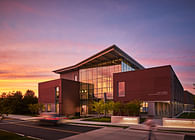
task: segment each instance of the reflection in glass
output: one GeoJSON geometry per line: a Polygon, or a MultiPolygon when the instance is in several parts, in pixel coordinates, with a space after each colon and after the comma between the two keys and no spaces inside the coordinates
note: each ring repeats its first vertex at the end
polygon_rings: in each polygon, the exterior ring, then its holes
{"type": "Polygon", "coordinates": [[[104,93],[106,93],[106,96],[108,100],[112,100],[113,98],[113,73],[116,73],[121,72],[134,70],[128,62],[122,60],[122,59],[118,59],[116,60],[112,60],[108,62],[103,62],[99,64],[94,65],[90,67],[80,69],[79,72],[80,90],[81,106],[83,105],[87,105],[87,108],[90,101],[102,99],[104,98],[104,93]]]}
{"type": "Polygon", "coordinates": [[[107,93],[107,94],[109,93],[108,99],[113,99],[113,94],[111,90],[108,89],[111,88],[112,88],[113,77],[113,73],[121,72],[121,64],[116,65],[107,66],[91,68],[84,69],[80,69],[79,72],[79,81],[82,82],[81,85],[81,90],[86,90],[93,89],[95,99],[96,98],[103,98],[103,95],[101,94],[107,93]],[[88,86],[87,88],[87,83],[90,84],[94,85],[92,86],[88,86]]]}
{"type": "Polygon", "coordinates": [[[118,97],[124,97],[125,95],[125,82],[118,82],[118,97]]]}

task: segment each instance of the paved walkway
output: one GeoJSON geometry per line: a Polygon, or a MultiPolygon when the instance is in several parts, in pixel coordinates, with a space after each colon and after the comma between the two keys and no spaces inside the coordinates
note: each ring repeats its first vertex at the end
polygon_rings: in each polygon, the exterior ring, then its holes
{"type": "MultiPolygon", "coordinates": [[[[148,138],[148,131],[133,130],[127,129],[118,128],[110,127],[104,127],[104,128],[92,131],[85,133],[83,133],[79,135],[72,136],[67,138],[61,139],[62,140],[97,140],[101,139],[102,140],[131,140],[147,140],[148,138]]],[[[182,140],[184,139],[184,135],[182,134],[176,134],[164,133],[154,132],[153,135],[155,136],[156,140],[163,140],[167,139],[172,140],[182,140]]]]}
{"type": "Polygon", "coordinates": [[[6,117],[20,120],[33,120],[41,118],[39,117],[35,117],[23,115],[22,115],[8,114],[10,115],[4,117],[6,117]]]}
{"type": "Polygon", "coordinates": [[[123,126],[127,126],[128,128],[129,124],[122,124],[114,123],[104,122],[100,122],[86,121],[81,121],[84,119],[74,119],[69,122],[81,124],[85,124],[98,125],[110,125],[123,126]]]}

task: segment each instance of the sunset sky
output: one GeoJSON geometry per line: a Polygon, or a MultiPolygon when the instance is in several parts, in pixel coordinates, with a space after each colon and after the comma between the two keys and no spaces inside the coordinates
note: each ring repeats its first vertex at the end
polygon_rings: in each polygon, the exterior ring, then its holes
{"type": "Polygon", "coordinates": [[[51,71],[72,65],[114,44],[115,44],[144,66],[145,68],[171,64],[184,88],[195,94],[195,90],[192,85],[195,81],[195,0],[160,0],[145,0],[141,1],[133,0],[52,0],[0,0],[0,93],[9,91],[18,90],[25,92],[25,90],[30,89],[34,90],[37,94],[38,86],[38,82],[54,79],[60,77],[51,71]]]}

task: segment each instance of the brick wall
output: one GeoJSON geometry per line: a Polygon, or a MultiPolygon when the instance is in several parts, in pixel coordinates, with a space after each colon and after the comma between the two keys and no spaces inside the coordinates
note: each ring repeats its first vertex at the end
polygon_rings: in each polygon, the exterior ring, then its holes
{"type": "Polygon", "coordinates": [[[171,99],[171,75],[170,77],[171,66],[164,66],[162,67],[152,68],[141,70],[132,71],[119,73],[114,74],[114,100],[117,101],[127,102],[132,100],[151,101],[170,101],[171,99]],[[124,81],[125,83],[125,97],[118,97],[117,92],[118,85],[117,85],[119,81],[124,81]]]}

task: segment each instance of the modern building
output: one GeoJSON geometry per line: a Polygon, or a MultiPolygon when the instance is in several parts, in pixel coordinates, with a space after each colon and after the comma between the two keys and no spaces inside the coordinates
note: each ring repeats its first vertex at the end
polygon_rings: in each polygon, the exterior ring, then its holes
{"type": "Polygon", "coordinates": [[[141,70],[125,72],[117,73],[114,74],[114,101],[127,102],[133,100],[138,100],[143,101],[143,105],[141,108],[141,112],[148,112],[149,115],[162,116],[173,116],[183,111],[184,93],[183,88],[181,84],[173,70],[171,66],[163,66],[159,67],[151,68],[141,70]]]}
{"type": "Polygon", "coordinates": [[[61,114],[70,115],[74,115],[75,113],[79,113],[83,115],[92,113],[90,104],[93,100],[97,101],[101,99],[111,100],[123,102],[127,102],[133,100],[139,100],[143,101],[141,111],[146,112],[150,114],[162,116],[172,116],[182,111],[183,109],[184,95],[183,88],[173,70],[170,66],[166,66],[155,68],[146,69],[140,64],[127,54],[115,45],[114,45],[106,49],[73,66],[67,67],[53,71],[59,75],[60,79],[39,83],[39,102],[44,104],[46,108],[45,112],[46,111],[54,111],[61,114]]]}
{"type": "Polygon", "coordinates": [[[57,80],[53,80],[45,82],[39,83],[39,102],[44,104],[45,106],[45,111],[50,111],[55,112],[61,114],[73,114],[80,111],[80,97],[79,95],[80,83],[76,81],[64,79],[55,79],[57,80]]]}

